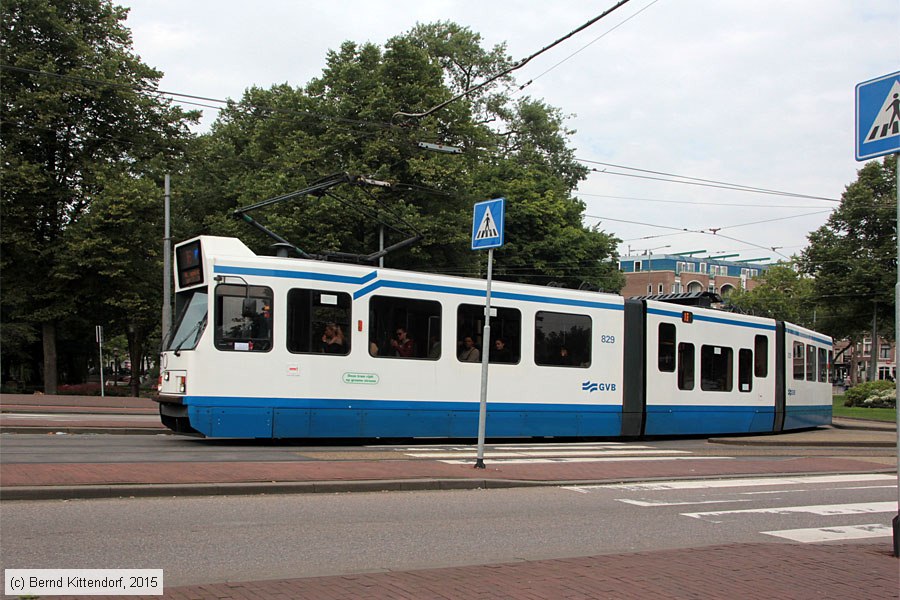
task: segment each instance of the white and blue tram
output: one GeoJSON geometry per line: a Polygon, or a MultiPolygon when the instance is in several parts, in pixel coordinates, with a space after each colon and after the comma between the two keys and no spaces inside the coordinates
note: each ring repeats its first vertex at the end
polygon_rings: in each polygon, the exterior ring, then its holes
{"type": "Polygon", "coordinates": [[[162,354],[158,401],[163,424],[177,432],[214,437],[279,438],[475,437],[477,430],[481,379],[480,352],[488,352],[490,361],[486,431],[489,437],[603,437],[776,432],[831,423],[831,339],[790,323],[650,300],[629,300],[610,294],[498,282],[492,284],[491,340],[480,340],[484,323],[485,281],[338,263],[257,256],[237,239],[202,236],[176,246],[176,321],[162,354]]]}

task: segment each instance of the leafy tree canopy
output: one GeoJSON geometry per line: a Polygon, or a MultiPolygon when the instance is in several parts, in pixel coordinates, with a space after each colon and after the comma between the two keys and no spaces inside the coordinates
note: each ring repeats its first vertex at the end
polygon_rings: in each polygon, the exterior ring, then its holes
{"type": "MultiPolygon", "coordinates": [[[[111,170],[123,176],[139,176],[164,165],[170,168],[190,136],[186,125],[197,115],[186,113],[151,92],[163,74],[143,63],[132,51],[130,31],[123,25],[128,11],[105,0],[7,0],[0,5],[0,60],[3,70],[3,93],[0,97],[2,169],[0,173],[0,203],[4,223],[0,239],[0,265],[6,290],[15,289],[15,294],[4,293],[0,302],[4,331],[11,331],[19,344],[35,338],[39,329],[43,340],[45,392],[56,390],[56,322],[64,317],[70,323],[77,321],[85,297],[97,291],[64,274],[60,259],[66,255],[66,232],[92,210],[92,201],[102,193],[111,170]]],[[[3,357],[33,355],[34,350],[3,344],[3,357]]],[[[141,249],[132,245],[130,252],[141,253],[141,249]]],[[[91,314],[91,321],[105,317],[91,314]]]]}
{"type": "Polygon", "coordinates": [[[836,338],[852,338],[865,331],[871,331],[873,315],[877,315],[879,332],[890,335],[893,330],[897,247],[896,227],[897,205],[896,156],[890,156],[881,161],[870,161],[859,170],[857,180],[847,186],[838,207],[823,226],[809,235],[809,245],[799,260],[802,271],[814,277],[814,287],[817,303],[826,309],[822,329],[836,338]]]}
{"type": "Polygon", "coordinates": [[[191,222],[194,234],[204,232],[239,236],[261,253],[271,242],[229,217],[233,209],[304,188],[325,175],[343,172],[364,175],[393,184],[391,190],[339,187],[320,197],[308,197],[264,209],[258,217],[269,228],[311,253],[337,250],[365,254],[378,250],[379,218],[403,231],[386,230],[390,245],[412,229],[424,235],[421,243],[386,258],[389,266],[474,275],[480,274],[482,256],[469,250],[472,203],[501,195],[507,198],[507,245],[495,255],[497,278],[542,283],[553,281],[575,288],[581,285],[617,292],[624,283],[613,262],[603,260],[615,255],[615,237],[582,226],[583,205],[571,195],[588,170],[574,159],[561,111],[529,97],[513,100],[508,92],[488,86],[421,119],[398,118],[397,113],[425,112],[513,63],[502,45],[484,50],[479,34],[450,22],[418,25],[381,46],[348,42],[327,54],[324,72],[301,89],[279,84],[268,89],[252,88],[221,112],[210,133],[199,140],[197,161],[191,168],[187,206],[204,208],[191,222]],[[423,142],[460,148],[459,154],[439,153],[421,148],[423,142]]]}

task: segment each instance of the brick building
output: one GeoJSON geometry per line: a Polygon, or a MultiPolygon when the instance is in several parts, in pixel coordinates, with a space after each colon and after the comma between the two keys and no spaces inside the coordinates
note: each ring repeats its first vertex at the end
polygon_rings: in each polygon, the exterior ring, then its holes
{"type": "Polygon", "coordinates": [[[678,293],[700,292],[709,291],[725,296],[735,289],[753,289],[757,283],[751,279],[765,271],[769,265],[747,261],[733,261],[708,257],[702,258],[679,254],[655,254],[648,252],[642,254],[623,257],[619,258],[619,268],[625,274],[626,284],[621,293],[625,297],[678,293]]]}

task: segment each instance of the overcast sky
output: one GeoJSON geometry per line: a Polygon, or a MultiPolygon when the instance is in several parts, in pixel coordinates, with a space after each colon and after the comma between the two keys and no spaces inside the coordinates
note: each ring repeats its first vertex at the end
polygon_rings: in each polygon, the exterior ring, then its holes
{"type": "MultiPolygon", "coordinates": [[[[571,140],[578,158],[598,170],[578,187],[577,196],[587,204],[586,222],[622,238],[621,255],[651,250],[655,254],[706,250],[708,254],[741,253],[735,260],[768,257],[774,261],[804,249],[808,233],[825,223],[834,202],[669,183],[614,173],[658,177],[602,163],[838,200],[861,166],[854,158],[854,89],[856,84],[900,70],[900,0],[631,0],[627,5],[513,73],[519,83],[534,82],[523,92],[571,114],[568,126],[578,131],[571,140]]],[[[127,0],[135,51],[148,64],[165,72],[160,89],[206,97],[239,99],[247,87],[285,83],[300,87],[322,72],[327,52],[347,40],[380,44],[420,23],[451,20],[481,34],[486,47],[505,42],[513,60],[526,57],[611,7],[616,1],[404,0],[259,1],[207,0],[127,0]]],[[[206,110],[205,127],[215,118],[215,111],[206,110]]]]}

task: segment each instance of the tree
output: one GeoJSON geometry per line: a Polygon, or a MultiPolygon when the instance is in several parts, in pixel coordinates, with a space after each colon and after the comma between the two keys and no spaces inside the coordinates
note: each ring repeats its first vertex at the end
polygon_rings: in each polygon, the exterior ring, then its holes
{"type": "Polygon", "coordinates": [[[752,290],[739,289],[731,293],[726,299],[727,304],[742,313],[787,321],[810,328],[816,326],[820,316],[816,308],[814,283],[811,278],[800,273],[790,264],[782,263],[771,266],[756,278],[758,283],[752,290]]]}
{"type": "Polygon", "coordinates": [[[128,11],[105,0],[8,0],[2,4],[0,57],[3,67],[3,92],[0,109],[3,132],[0,148],[4,167],[0,173],[0,197],[4,224],[0,240],[4,288],[17,293],[4,293],[0,303],[4,332],[15,332],[13,347],[2,345],[4,359],[31,353],[26,343],[40,335],[42,342],[44,390],[54,394],[57,383],[57,345],[58,323],[75,319],[82,299],[92,291],[69,277],[60,266],[65,250],[65,232],[89,212],[93,199],[102,192],[110,170],[138,175],[152,161],[177,157],[189,135],[186,124],[197,115],[186,113],[152,93],[163,74],[141,62],[131,49],[131,34],[124,24],[128,11]]]}
{"type": "Polygon", "coordinates": [[[91,210],[65,232],[65,253],[60,260],[58,277],[92,290],[87,306],[96,314],[102,315],[111,330],[125,332],[131,366],[131,394],[139,395],[139,377],[148,339],[160,326],[160,308],[162,304],[161,281],[162,266],[160,238],[163,207],[159,201],[159,186],[151,178],[136,178],[120,173],[112,173],[103,180],[103,192],[93,199],[91,210]]]}
{"type": "Polygon", "coordinates": [[[858,173],[858,179],[845,188],[840,204],[823,226],[809,235],[809,245],[799,260],[802,271],[814,277],[814,286],[817,304],[824,307],[820,328],[835,338],[858,338],[862,332],[871,331],[873,316],[877,319],[882,334],[892,335],[894,315],[894,289],[896,282],[897,239],[896,234],[896,156],[888,156],[882,162],[874,161],[866,163],[858,173]]]}
{"type": "MultiPolygon", "coordinates": [[[[608,258],[615,254],[616,238],[603,232],[585,228],[581,219],[585,206],[571,195],[588,171],[575,160],[561,112],[529,97],[513,102],[508,93],[491,88],[482,89],[421,118],[398,118],[398,113],[423,113],[468,89],[472,85],[512,64],[502,45],[485,51],[477,34],[452,22],[417,26],[408,33],[391,38],[384,47],[348,42],[328,54],[323,73],[301,89],[279,84],[267,90],[252,88],[221,113],[210,134],[201,140],[201,158],[191,170],[191,207],[206,206],[213,212],[192,233],[238,234],[260,253],[270,242],[227,219],[234,208],[305,187],[322,176],[340,172],[366,175],[395,184],[390,191],[343,187],[325,195],[268,208],[259,216],[274,230],[310,253],[328,250],[368,253],[378,248],[378,228],[373,219],[355,212],[359,206],[405,230],[413,229],[424,235],[421,243],[387,257],[389,266],[475,275],[480,272],[482,256],[468,249],[473,203],[502,195],[507,197],[507,246],[495,256],[497,278],[538,283],[556,282],[575,287],[583,285],[618,292],[624,281],[608,258]],[[420,147],[423,141],[460,148],[457,154],[431,152],[420,147]]],[[[393,243],[403,234],[387,231],[393,243]]]]}

